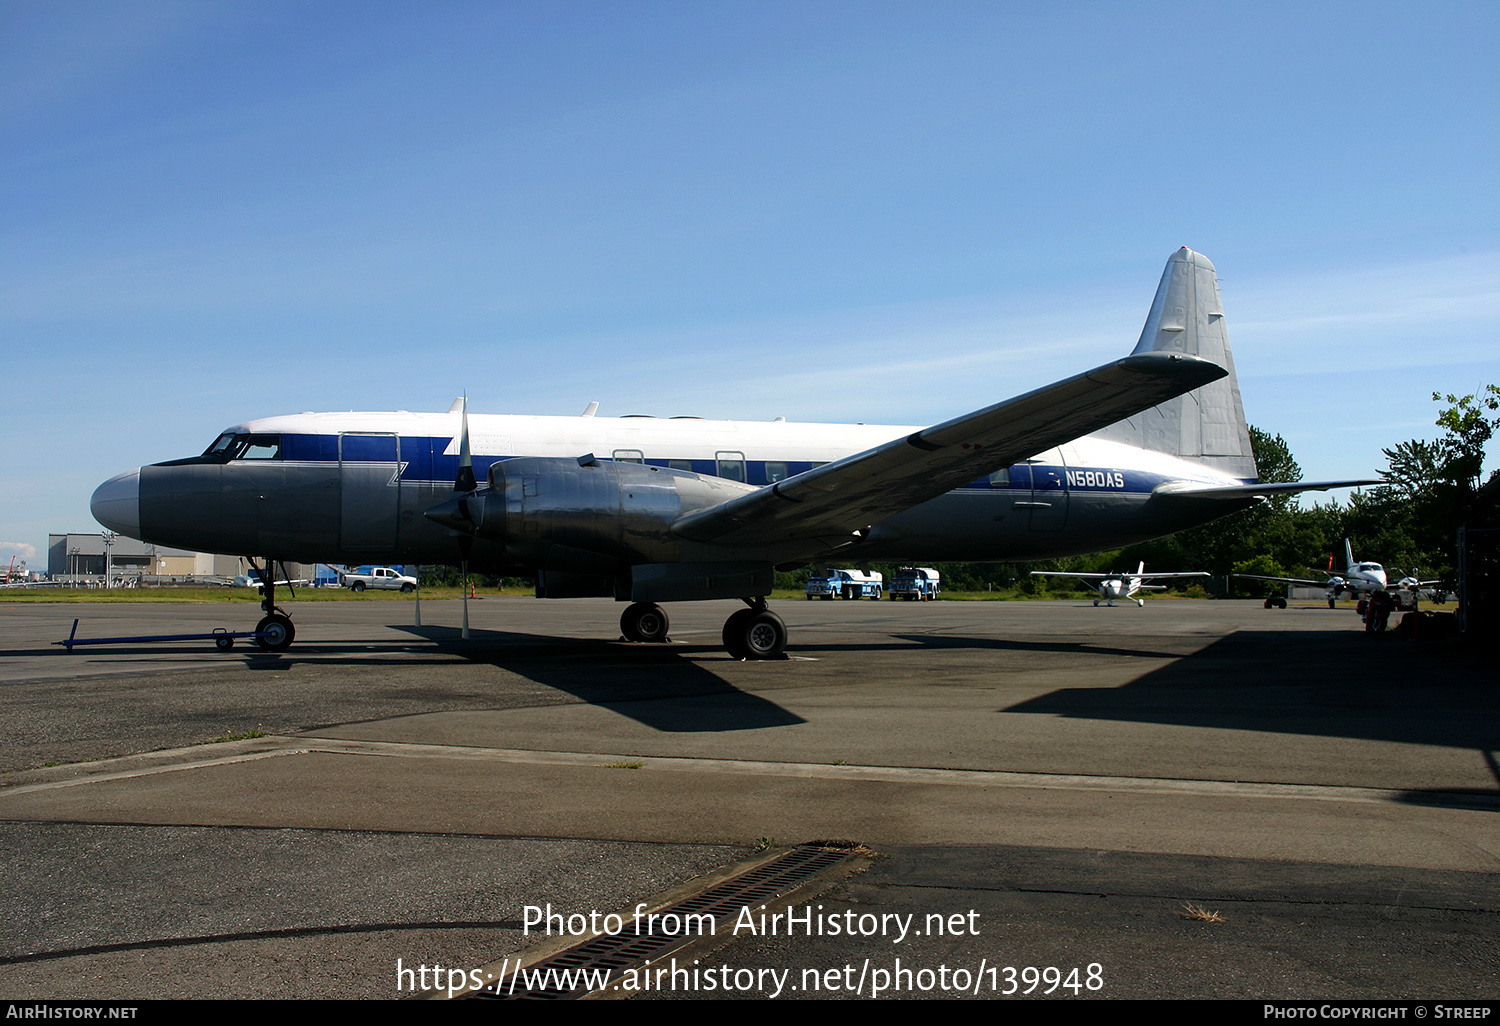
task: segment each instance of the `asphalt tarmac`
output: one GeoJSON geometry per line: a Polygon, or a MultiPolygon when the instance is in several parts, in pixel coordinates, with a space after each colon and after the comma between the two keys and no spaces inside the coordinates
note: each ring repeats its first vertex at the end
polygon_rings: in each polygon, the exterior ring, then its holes
{"type": "Polygon", "coordinates": [[[644,998],[1048,996],[1054,999],[1194,997],[1470,1000],[1500,998],[1500,692],[1491,655],[1456,643],[1365,636],[1351,609],[1263,610],[1258,602],[1166,601],[1098,609],[1089,602],[779,602],[792,636],[787,661],[736,663],[718,645],[729,603],[673,604],[670,644],[620,642],[614,602],[486,598],[471,603],[472,639],[458,638],[459,603],[402,602],[289,603],[299,635],[286,653],[185,642],[60,649],[76,615],[81,638],[250,629],[251,606],[0,604],[0,843],[11,878],[0,899],[0,998],[410,997],[415,966],[469,972],[561,940],[526,927],[528,905],[565,915],[628,911],[804,841],[856,841],[871,854],[797,904],[790,930],[725,932],[692,952],[644,998]]]}

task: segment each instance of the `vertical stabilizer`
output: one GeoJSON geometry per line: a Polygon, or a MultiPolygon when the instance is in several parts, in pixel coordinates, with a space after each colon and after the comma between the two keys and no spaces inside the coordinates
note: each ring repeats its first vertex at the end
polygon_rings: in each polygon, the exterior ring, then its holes
{"type": "Polygon", "coordinates": [[[1134,353],[1163,352],[1185,353],[1207,359],[1227,369],[1228,376],[1099,431],[1094,436],[1195,460],[1241,480],[1255,480],[1257,473],[1225,323],[1215,269],[1208,259],[1184,246],[1169,258],[1149,314],[1134,353]]]}

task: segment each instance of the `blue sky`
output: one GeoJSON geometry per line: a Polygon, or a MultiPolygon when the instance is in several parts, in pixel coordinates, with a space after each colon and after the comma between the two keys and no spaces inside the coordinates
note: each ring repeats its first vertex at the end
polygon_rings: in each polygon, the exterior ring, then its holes
{"type": "Polygon", "coordinates": [[[1435,433],[1432,391],[1466,393],[1500,379],[1500,152],[1500,6],[1493,3],[1352,4],[658,3],[240,3],[0,1],[0,339],[10,400],[1,411],[0,556],[43,552],[48,531],[98,530],[86,508],[93,487],[118,470],[201,451],[223,426],[254,417],[313,409],[443,409],[463,391],[477,412],[630,414],[929,424],[1124,355],[1135,342],[1166,256],[1185,243],[1216,261],[1249,420],[1286,438],[1309,478],[1365,477],[1385,466],[1381,448],[1435,433]]]}

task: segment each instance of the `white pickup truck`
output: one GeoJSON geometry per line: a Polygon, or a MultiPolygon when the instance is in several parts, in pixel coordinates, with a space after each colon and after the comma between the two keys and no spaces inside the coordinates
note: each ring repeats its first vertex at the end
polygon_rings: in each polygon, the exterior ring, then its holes
{"type": "Polygon", "coordinates": [[[339,575],[340,586],[349,588],[352,592],[359,593],[367,588],[376,589],[398,589],[403,593],[411,593],[419,586],[416,578],[399,574],[393,569],[386,567],[373,567],[369,574],[345,573],[339,575]]]}

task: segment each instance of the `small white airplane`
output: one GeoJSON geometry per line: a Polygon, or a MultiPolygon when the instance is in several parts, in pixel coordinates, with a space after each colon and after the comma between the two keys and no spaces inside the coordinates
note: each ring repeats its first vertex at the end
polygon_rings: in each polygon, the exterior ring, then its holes
{"type": "Polygon", "coordinates": [[[1344,539],[1345,569],[1341,574],[1332,569],[1333,558],[1330,554],[1330,565],[1325,580],[1299,579],[1235,573],[1235,577],[1314,587],[1326,587],[1329,608],[1334,608],[1341,593],[1355,598],[1383,590],[1398,596],[1398,607],[1414,609],[1419,589],[1440,586],[1444,583],[1440,580],[1422,580],[1416,575],[1405,576],[1392,583],[1385,567],[1378,562],[1356,562],[1353,556],[1351,540],[1344,539]],[[1400,599],[1401,592],[1407,596],[1406,601],[1400,599]]]}
{"type": "Polygon", "coordinates": [[[1144,574],[1144,562],[1140,562],[1135,573],[1102,573],[1033,571],[1031,576],[1052,576],[1067,577],[1082,580],[1099,594],[1094,600],[1094,606],[1098,607],[1102,599],[1111,608],[1116,598],[1134,600],[1139,608],[1144,606],[1143,600],[1137,596],[1140,591],[1165,591],[1165,586],[1148,583],[1160,579],[1211,576],[1205,571],[1144,574]]]}

